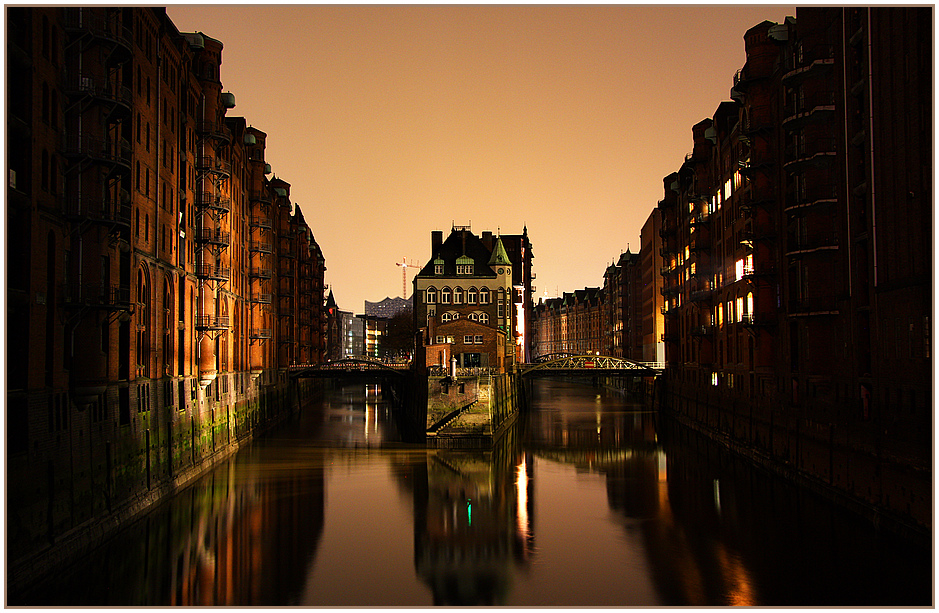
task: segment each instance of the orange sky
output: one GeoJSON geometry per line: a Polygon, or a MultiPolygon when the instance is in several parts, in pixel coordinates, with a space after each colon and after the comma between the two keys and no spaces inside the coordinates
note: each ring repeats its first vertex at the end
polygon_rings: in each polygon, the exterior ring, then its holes
{"type": "MultiPolygon", "coordinates": [[[[401,259],[423,266],[430,257],[430,231],[470,224],[474,232],[520,233],[526,223],[533,246],[536,296],[602,285],[603,270],[627,248],[638,251],[640,228],[663,194],[662,177],[677,170],[692,145],[690,128],[728,99],[733,77],[745,60],[743,34],[763,19],[778,22],[795,13],[793,6],[617,6],[613,5],[409,6],[192,6],[174,5],[166,10],[181,32],[200,31],[223,42],[222,87],[235,94],[237,106],[229,112],[268,134],[267,157],[275,175],[291,184],[292,200],[300,206],[326,258],[326,278],[341,309],[362,313],[365,302],[402,294],[401,259]]],[[[408,291],[414,270],[408,269],[408,291]]]]}

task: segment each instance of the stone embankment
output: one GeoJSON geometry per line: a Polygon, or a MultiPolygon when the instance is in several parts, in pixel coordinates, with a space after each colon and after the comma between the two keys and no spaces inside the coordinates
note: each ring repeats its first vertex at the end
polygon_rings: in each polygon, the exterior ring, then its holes
{"type": "Polygon", "coordinates": [[[451,448],[484,449],[490,448],[503,432],[516,419],[518,409],[513,384],[513,375],[503,374],[499,375],[482,375],[461,380],[438,379],[428,381],[427,446],[431,448],[451,448]]]}

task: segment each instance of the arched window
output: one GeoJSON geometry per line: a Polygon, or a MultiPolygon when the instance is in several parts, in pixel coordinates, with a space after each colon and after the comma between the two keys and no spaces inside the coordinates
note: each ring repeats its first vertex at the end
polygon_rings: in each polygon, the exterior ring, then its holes
{"type": "Polygon", "coordinates": [[[451,321],[451,313],[449,312],[444,312],[441,316],[441,321],[445,323],[451,321]]]}
{"type": "Polygon", "coordinates": [[[467,290],[466,296],[466,300],[467,304],[473,305],[477,303],[477,295],[478,295],[476,287],[472,287],[467,290]]]}
{"type": "Polygon", "coordinates": [[[475,312],[473,312],[469,314],[468,318],[472,321],[478,321],[479,317],[479,315],[475,312]]]}
{"type": "Polygon", "coordinates": [[[452,295],[450,287],[444,287],[441,292],[441,304],[451,304],[451,295],[452,295]]]}
{"type": "Polygon", "coordinates": [[[425,290],[425,304],[435,304],[437,299],[437,291],[435,287],[430,287],[425,290]]]}
{"type": "Polygon", "coordinates": [[[479,304],[490,304],[490,291],[484,287],[479,290],[479,304]]]}
{"type": "Polygon", "coordinates": [[[479,323],[484,324],[489,324],[490,318],[488,314],[486,313],[480,313],[479,316],[479,323]]]}
{"type": "Polygon", "coordinates": [[[453,304],[463,304],[464,290],[460,287],[454,288],[453,297],[453,304]]]}

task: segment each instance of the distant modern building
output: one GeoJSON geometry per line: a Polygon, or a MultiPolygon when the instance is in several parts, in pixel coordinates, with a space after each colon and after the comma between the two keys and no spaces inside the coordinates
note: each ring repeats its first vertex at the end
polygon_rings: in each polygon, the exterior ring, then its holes
{"type": "Polygon", "coordinates": [[[408,299],[397,297],[392,298],[386,298],[382,301],[376,302],[365,301],[365,308],[364,313],[366,317],[389,319],[405,311],[412,309],[412,299],[408,299]]]}
{"type": "Polygon", "coordinates": [[[414,304],[415,328],[421,331],[420,362],[426,365],[436,364],[443,353],[437,347],[448,345],[448,351],[463,367],[487,367],[501,372],[515,364],[517,352],[515,329],[514,289],[512,284],[513,264],[498,236],[490,248],[467,227],[454,226],[445,242],[441,231],[432,231],[431,258],[414,278],[414,304]]]}

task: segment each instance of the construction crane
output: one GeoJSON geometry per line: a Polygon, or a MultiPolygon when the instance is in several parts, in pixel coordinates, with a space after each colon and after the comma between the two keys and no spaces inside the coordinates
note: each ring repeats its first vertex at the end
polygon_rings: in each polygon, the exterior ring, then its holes
{"type": "Polygon", "coordinates": [[[402,268],[402,298],[407,299],[407,268],[420,268],[420,266],[407,262],[406,258],[402,258],[402,262],[395,263],[402,268]]]}

